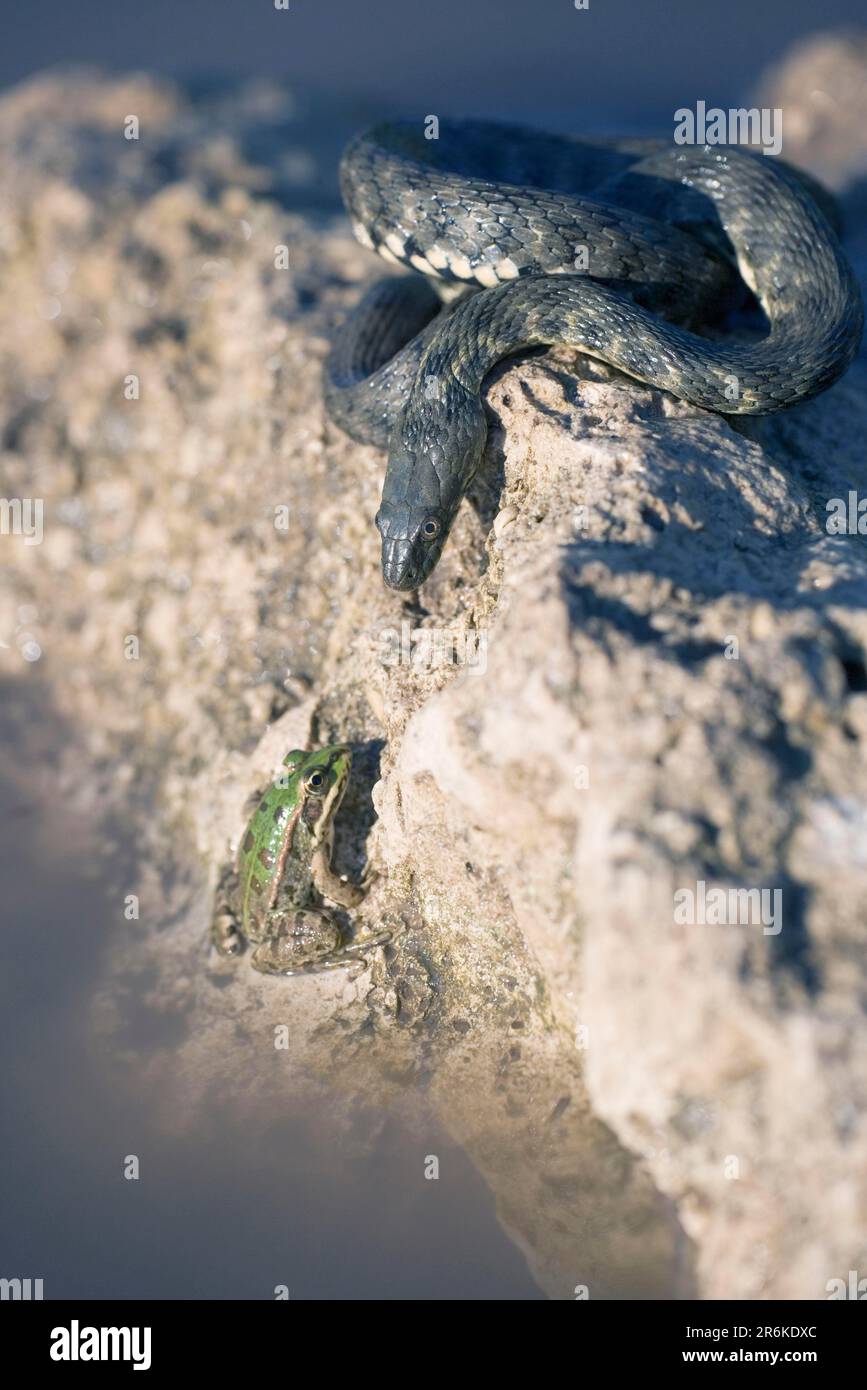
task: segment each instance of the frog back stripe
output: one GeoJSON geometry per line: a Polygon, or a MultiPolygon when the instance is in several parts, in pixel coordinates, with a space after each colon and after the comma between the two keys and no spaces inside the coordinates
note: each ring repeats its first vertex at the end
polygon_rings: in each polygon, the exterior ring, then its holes
{"type": "Polygon", "coordinates": [[[299,803],[292,812],[285,827],[276,863],[276,867],[272,876],[269,892],[266,901],[266,910],[273,908],[284,873],[286,859],[292,844],[296,826],[303,806],[299,803]]]}
{"type": "Polygon", "coordinates": [[[254,838],[254,844],[250,851],[246,849],[246,838],[243,846],[248,857],[243,867],[242,923],[247,924],[250,898],[257,869],[261,870],[263,874],[270,872],[271,876],[268,895],[264,902],[264,910],[269,911],[274,905],[297,822],[301,812],[300,804],[293,809],[282,828],[280,845],[275,861],[276,869],[265,870],[258,857],[257,846],[261,849],[267,846],[268,836],[263,831],[263,822],[267,830],[268,811],[257,813],[251,828],[254,838]]]}

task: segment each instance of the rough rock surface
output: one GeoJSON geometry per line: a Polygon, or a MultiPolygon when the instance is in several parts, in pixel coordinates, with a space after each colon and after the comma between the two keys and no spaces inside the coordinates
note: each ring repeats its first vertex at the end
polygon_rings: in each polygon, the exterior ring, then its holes
{"type": "MultiPolygon", "coordinates": [[[[249,148],[267,149],[269,124],[293,119],[278,88],[223,97],[220,126],[179,91],[143,78],[112,81],[73,76],[35,81],[0,101],[0,148],[13,171],[0,217],[3,462],[6,496],[44,497],[44,543],[4,536],[4,669],[43,686],[82,738],[52,775],[86,812],[139,838],[142,914],[99,988],[99,1026],[176,1125],[191,1122],[216,1087],[252,1127],[276,1024],[290,1023],[293,1067],[287,1105],[336,1076],[347,1100],[412,1110],[421,1095],[486,1176],[501,1216],[551,1297],[697,1293],[705,1297],[824,1297],[826,1281],[867,1264],[867,1072],[864,902],[867,898],[867,552],[863,536],[827,534],[826,500],[866,494],[864,359],[825,397],[772,420],[730,423],[563,351],[499,367],[491,381],[489,466],[473,507],[465,506],[419,612],[381,586],[374,524],[384,459],[344,439],[324,418],[317,376],[330,331],[379,265],[352,242],[342,218],[288,212],[286,187],[249,148]],[[243,803],[290,747],[341,738],[360,750],[338,837],[338,868],[357,877],[367,860],[378,875],[362,914],[400,927],[363,970],[281,982],[208,958],[209,889],[241,828],[243,803]],[[673,895],[698,884],[782,890],[782,929],[677,923],[673,895]],[[131,1011],[155,1020],[149,1046],[126,1028],[131,1011]],[[128,113],[141,118],[140,141],[122,140],[128,113]],[[471,661],[441,659],[452,639],[471,661]]],[[[865,156],[863,124],[840,118],[813,168],[852,171],[865,156]]]]}

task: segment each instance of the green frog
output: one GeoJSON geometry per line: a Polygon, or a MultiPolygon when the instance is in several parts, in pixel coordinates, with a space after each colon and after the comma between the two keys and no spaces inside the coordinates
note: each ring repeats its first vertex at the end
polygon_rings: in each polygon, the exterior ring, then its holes
{"type": "Polygon", "coordinates": [[[284,773],[261,795],[240,842],[234,864],[224,871],[217,888],[211,939],[219,954],[231,956],[241,953],[245,939],[255,946],[250,962],[262,973],[289,975],[350,964],[365,946],[380,944],[381,938],[369,937],[349,945],[350,932],[323,899],[347,909],[357,906],[365,892],[334,873],[331,867],[334,822],[350,778],[352,758],[348,745],[334,745],[311,752],[292,750],[283,761],[284,773]]]}

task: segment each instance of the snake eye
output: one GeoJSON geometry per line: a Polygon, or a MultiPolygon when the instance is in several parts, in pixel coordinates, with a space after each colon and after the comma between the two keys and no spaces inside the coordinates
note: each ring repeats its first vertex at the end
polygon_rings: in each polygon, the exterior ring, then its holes
{"type": "Polygon", "coordinates": [[[325,778],[321,771],[314,771],[306,778],[306,786],[308,791],[315,795],[321,795],[325,787],[325,778]]]}
{"type": "Polygon", "coordinates": [[[428,518],[423,524],[421,528],[421,534],[427,540],[433,540],[439,534],[440,528],[440,522],[435,518],[428,518]]]}

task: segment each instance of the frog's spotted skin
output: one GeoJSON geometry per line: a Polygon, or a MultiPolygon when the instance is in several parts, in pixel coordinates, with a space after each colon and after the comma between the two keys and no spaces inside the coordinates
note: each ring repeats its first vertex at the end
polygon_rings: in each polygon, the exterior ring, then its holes
{"type": "Polygon", "coordinates": [[[292,974],[346,964],[357,958],[362,945],[378,944],[368,937],[362,944],[346,945],[344,928],[336,914],[321,901],[323,897],[345,908],[356,906],[363,892],[335,875],[330,868],[334,822],[351,774],[351,750],[343,744],[309,752],[294,749],[284,760],[285,773],[265,791],[241,838],[234,866],[223,873],[217,892],[211,938],[221,955],[239,954],[245,938],[256,946],[251,958],[253,966],[264,973],[292,974]]]}

